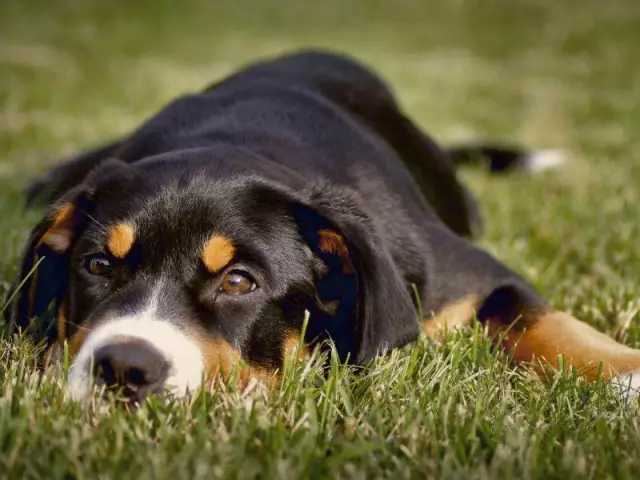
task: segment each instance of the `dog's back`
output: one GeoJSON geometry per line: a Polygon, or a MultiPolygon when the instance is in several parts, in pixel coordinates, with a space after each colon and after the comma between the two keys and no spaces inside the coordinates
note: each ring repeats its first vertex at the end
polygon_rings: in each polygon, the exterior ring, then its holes
{"type": "Polygon", "coordinates": [[[350,59],[324,53],[309,52],[283,57],[275,61],[254,65],[196,94],[183,96],[170,104],[146,122],[134,133],[112,144],[84,154],[52,171],[32,187],[30,197],[51,201],[81,181],[91,169],[110,156],[131,163],[159,155],[197,149],[201,159],[210,151],[211,163],[203,159],[202,168],[215,175],[222,168],[214,151],[223,148],[239,148],[250,151],[256,162],[232,167],[238,170],[260,170],[261,175],[283,175],[277,165],[303,174],[304,180],[311,181],[320,177],[354,188],[375,210],[407,211],[413,223],[436,222],[436,215],[457,234],[470,235],[478,223],[475,205],[455,175],[455,171],[448,157],[403,115],[384,83],[370,72],[350,59]]]}

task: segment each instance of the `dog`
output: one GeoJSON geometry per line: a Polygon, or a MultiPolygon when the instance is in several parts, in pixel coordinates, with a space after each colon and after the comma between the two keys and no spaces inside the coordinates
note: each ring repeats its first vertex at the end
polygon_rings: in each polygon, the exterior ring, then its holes
{"type": "Polygon", "coordinates": [[[72,358],[67,387],[74,398],[85,398],[93,384],[119,389],[130,403],[139,403],[151,394],[185,395],[241,367],[244,379],[276,380],[290,350],[307,353],[331,340],[339,360],[358,366],[417,339],[421,333],[438,338],[444,329],[478,323],[518,362],[536,362],[539,369],[569,365],[588,380],[624,381],[639,386],[640,350],[630,349],[569,315],[551,308],[525,280],[470,241],[481,229],[480,207],[456,175],[456,164],[481,154],[495,171],[539,166],[540,155],[517,149],[479,145],[447,150],[439,147],[404,114],[384,81],[353,59],[325,51],[298,52],[248,66],[203,91],[178,98],[126,136],[65,162],[35,182],[27,193],[28,203],[47,203],[49,211],[30,233],[7,318],[13,331],[24,331],[44,344],[43,365],[59,360],[64,344],[72,358]]]}

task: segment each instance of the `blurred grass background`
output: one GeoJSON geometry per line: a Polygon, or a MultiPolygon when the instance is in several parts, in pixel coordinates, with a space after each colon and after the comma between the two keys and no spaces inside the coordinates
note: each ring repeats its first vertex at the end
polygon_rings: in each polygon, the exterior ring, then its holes
{"type": "MultiPolygon", "coordinates": [[[[19,253],[39,211],[22,211],[20,192],[29,179],[65,155],[128,131],[176,95],[199,89],[253,59],[306,47],[324,47],[349,53],[376,69],[389,82],[405,109],[442,144],[467,139],[513,140],[535,148],[566,148],[571,163],[560,171],[532,178],[518,175],[494,179],[474,169],[462,173],[481,200],[487,225],[481,244],[528,279],[555,304],[629,344],[640,346],[637,270],[640,266],[639,172],[640,78],[640,3],[633,0],[437,0],[325,0],[318,2],[239,0],[232,1],[104,0],[1,0],[0,13],[0,296],[15,277],[19,253]]],[[[215,476],[360,476],[359,472],[475,478],[494,478],[499,473],[523,478],[582,477],[633,477],[640,465],[637,453],[640,425],[627,406],[610,407],[601,415],[588,387],[574,387],[576,394],[535,386],[524,396],[506,394],[494,403],[476,404],[482,393],[510,385],[511,373],[498,362],[492,383],[459,389],[455,397],[461,405],[475,404],[473,416],[435,410],[427,426],[443,424],[461,435],[440,445],[436,429],[423,431],[426,450],[409,440],[416,431],[392,432],[407,419],[398,411],[382,413],[374,421],[343,410],[319,432],[338,432],[318,439],[311,430],[308,450],[288,456],[285,447],[297,441],[279,415],[280,404],[264,403],[272,414],[266,422],[246,425],[221,436],[243,465],[239,436],[265,438],[254,470],[231,467],[201,472],[215,476]],[[361,460],[333,461],[327,451],[343,448],[345,440],[361,460]],[[399,442],[389,451],[374,433],[379,426],[399,442]],[[355,434],[342,435],[346,424],[355,434]],[[292,459],[303,461],[297,471],[292,459]]],[[[36,394],[28,372],[10,364],[17,352],[7,343],[0,369],[5,392],[0,402],[0,464],[26,475],[40,476],[57,460],[61,476],[107,478],[141,472],[152,462],[156,478],[183,472],[163,468],[179,455],[169,444],[183,433],[188,438],[199,413],[175,413],[131,425],[117,414],[103,425],[106,433],[89,432],[86,419],[71,407],[51,408],[55,385],[36,394]],[[130,449],[131,461],[120,469],[108,460],[114,451],[97,448],[112,433],[134,444],[150,435],[163,445],[156,451],[130,449]],[[53,451],[34,468],[17,454],[23,449],[35,456],[50,438],[60,436],[53,451]],[[88,445],[98,450],[96,462],[68,459],[88,445]],[[158,435],[157,418],[172,418],[184,421],[158,435]],[[57,417],[61,431],[47,429],[57,417]]],[[[428,400],[443,395],[442,385],[425,385],[419,376],[407,384],[425,391],[411,408],[430,409],[428,400]]],[[[380,378],[391,381],[395,370],[424,350],[417,347],[400,359],[380,363],[380,378]]],[[[428,359],[452,362],[444,378],[455,384],[457,364],[434,346],[428,359]]],[[[313,388],[280,401],[303,402],[327,394],[313,388]]],[[[212,425],[224,428],[241,397],[230,402],[212,425]]],[[[345,393],[348,400],[372,408],[372,392],[353,398],[345,393]]],[[[183,467],[196,476],[195,466],[211,461],[194,456],[183,467]]],[[[399,386],[388,400],[399,401],[406,386],[399,386]]],[[[202,451],[216,450],[204,436],[202,451]]],[[[460,355],[472,346],[463,340],[460,355]]]]}

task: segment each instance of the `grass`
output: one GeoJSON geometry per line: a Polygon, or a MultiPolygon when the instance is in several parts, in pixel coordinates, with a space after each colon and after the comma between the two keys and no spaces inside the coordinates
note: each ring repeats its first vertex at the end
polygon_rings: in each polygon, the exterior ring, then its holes
{"type": "MultiPolygon", "coordinates": [[[[0,5],[0,291],[3,297],[16,273],[21,248],[40,212],[21,210],[20,192],[27,181],[61,156],[128,130],[174,96],[200,87],[251,59],[305,46],[324,46],[350,52],[373,66],[391,82],[406,110],[443,143],[472,137],[516,140],[537,147],[564,147],[570,154],[570,164],[561,172],[546,176],[493,178],[474,170],[462,172],[482,202],[487,225],[480,244],[531,281],[552,303],[633,346],[640,347],[637,271],[640,267],[639,173],[640,77],[640,4],[633,1],[459,0],[453,1],[381,0],[302,2],[272,1],[155,1],[4,0],[0,5]]],[[[291,365],[281,389],[236,392],[231,385],[184,402],[151,402],[134,415],[110,407],[103,412],[64,401],[56,379],[37,378],[27,342],[3,342],[0,363],[0,477],[13,478],[418,478],[635,478],[640,467],[640,426],[638,406],[621,401],[610,386],[581,383],[568,371],[541,382],[524,370],[513,371],[503,354],[491,350],[477,330],[456,333],[441,345],[424,340],[371,364],[368,374],[355,377],[339,365],[333,365],[327,382],[310,365],[291,365]]]]}

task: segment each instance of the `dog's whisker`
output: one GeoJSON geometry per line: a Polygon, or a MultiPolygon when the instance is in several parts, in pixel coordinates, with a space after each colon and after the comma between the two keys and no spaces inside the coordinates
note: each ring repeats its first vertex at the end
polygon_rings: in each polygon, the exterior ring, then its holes
{"type": "Polygon", "coordinates": [[[85,215],[96,225],[100,228],[103,233],[107,233],[108,231],[107,227],[96,219],[89,213],[84,210],[80,211],[85,215]]]}
{"type": "Polygon", "coordinates": [[[66,320],[65,320],[64,324],[67,325],[72,326],[81,331],[90,332],[91,332],[91,330],[81,324],[80,324],[66,320]]]}

